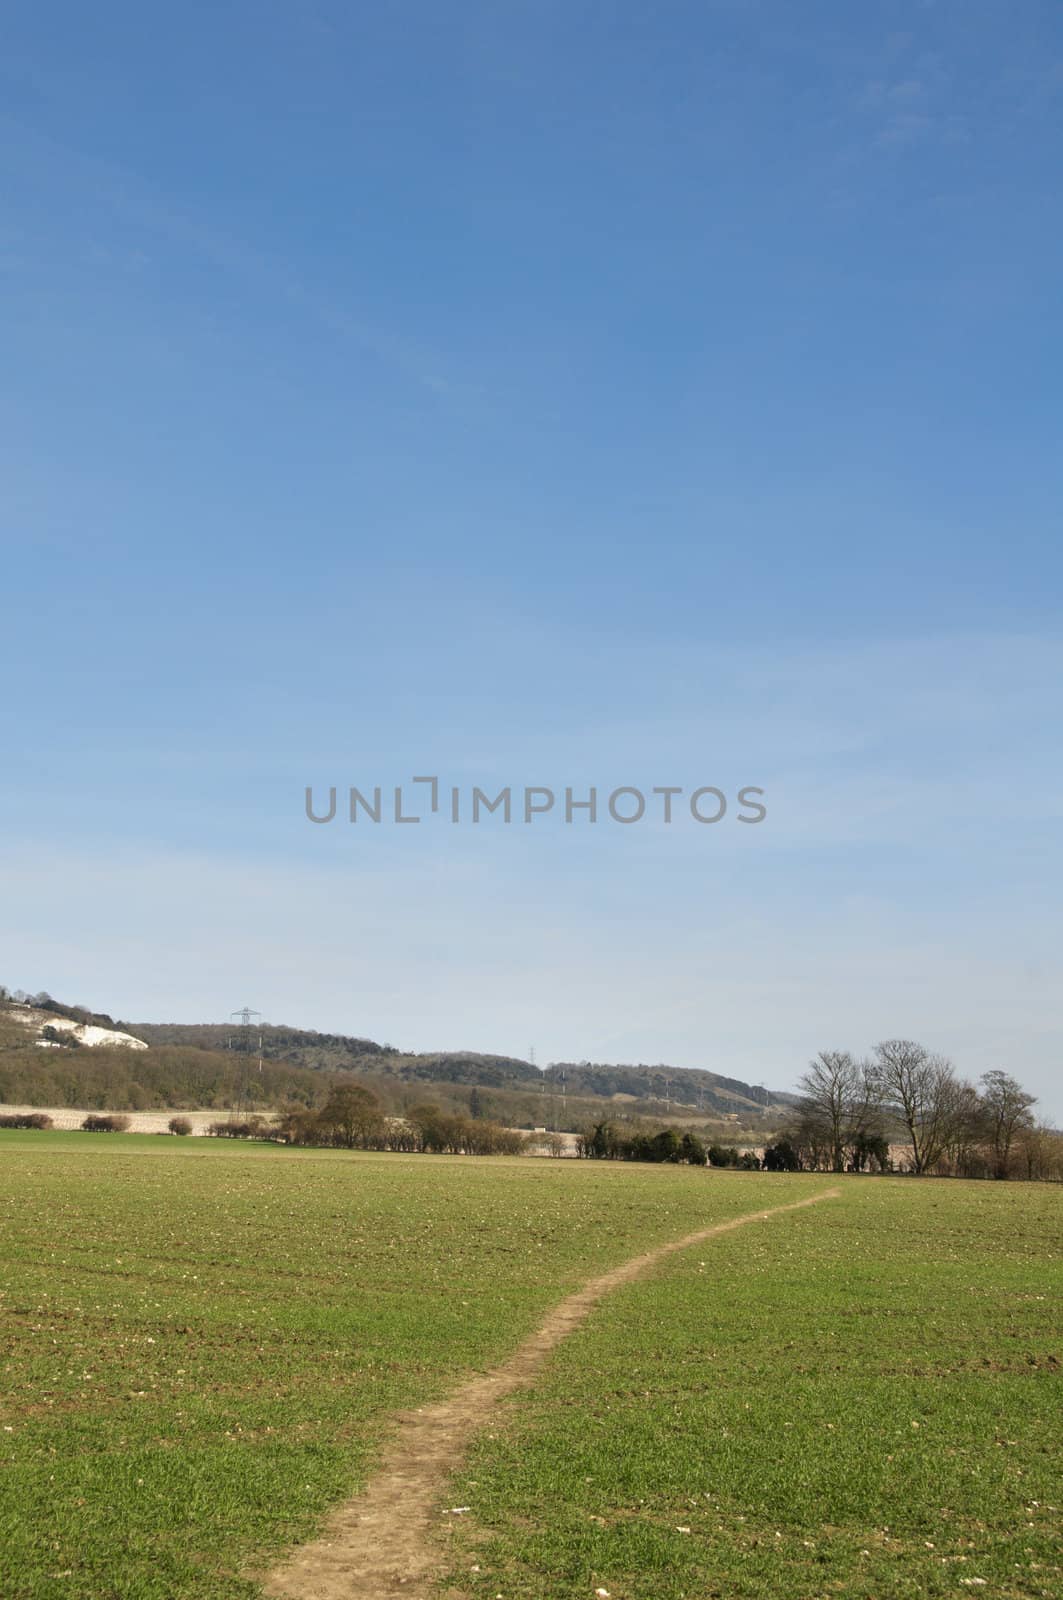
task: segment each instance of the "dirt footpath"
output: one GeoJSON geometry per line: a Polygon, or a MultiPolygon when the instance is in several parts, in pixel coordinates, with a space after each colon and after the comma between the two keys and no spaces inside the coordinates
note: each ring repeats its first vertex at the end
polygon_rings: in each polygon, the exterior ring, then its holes
{"type": "Polygon", "coordinates": [[[441,1557],[437,1537],[445,1523],[437,1504],[474,1435],[493,1418],[498,1400],[531,1383],[550,1352],[581,1323],[603,1297],[679,1251],[719,1235],[839,1196],[839,1189],[829,1189],[793,1203],[744,1215],[703,1229],[628,1260],[564,1299],[505,1363],[473,1379],[444,1401],[398,1417],[398,1433],[366,1490],[331,1516],[321,1537],[297,1550],[289,1562],[268,1576],[264,1591],[277,1600],[380,1600],[401,1594],[408,1600],[430,1600],[441,1557]]]}

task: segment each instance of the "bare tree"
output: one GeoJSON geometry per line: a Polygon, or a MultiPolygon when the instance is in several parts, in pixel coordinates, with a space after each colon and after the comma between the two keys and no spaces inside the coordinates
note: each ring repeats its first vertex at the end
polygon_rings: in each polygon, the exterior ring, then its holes
{"type": "Polygon", "coordinates": [[[803,1141],[812,1148],[825,1150],[832,1171],[840,1172],[845,1169],[847,1152],[851,1151],[860,1138],[870,1132],[874,1102],[871,1079],[867,1066],[857,1062],[849,1051],[823,1050],[811,1063],[799,1081],[801,1129],[803,1141]]]}
{"type": "Polygon", "coordinates": [[[1036,1097],[1027,1094],[1015,1078],[1001,1070],[992,1070],[981,1077],[982,1091],[981,1099],[988,1142],[992,1150],[994,1174],[998,1179],[1007,1178],[1012,1147],[1017,1133],[1032,1125],[1031,1107],[1036,1103],[1036,1097]]]}
{"type": "Polygon", "coordinates": [[[1016,1153],[1024,1175],[1028,1180],[1063,1181],[1063,1135],[1044,1124],[1032,1120],[1019,1128],[1016,1135],[1016,1153]]]}
{"type": "Polygon", "coordinates": [[[372,1148],[379,1139],[383,1129],[383,1121],[376,1095],[360,1085],[337,1083],[332,1086],[328,1098],[317,1119],[321,1128],[329,1131],[334,1143],[350,1149],[361,1147],[372,1148]]]}
{"type": "Polygon", "coordinates": [[[986,1172],[984,1110],[980,1096],[974,1086],[966,1080],[956,1080],[952,1087],[945,1116],[943,1153],[952,1175],[962,1177],[984,1177],[986,1172]]]}
{"type": "Polygon", "coordinates": [[[933,1170],[952,1141],[962,1109],[961,1087],[947,1058],[930,1054],[924,1046],[910,1040],[892,1039],[875,1045],[873,1074],[879,1098],[902,1122],[912,1144],[914,1172],[918,1175],[933,1170]]]}

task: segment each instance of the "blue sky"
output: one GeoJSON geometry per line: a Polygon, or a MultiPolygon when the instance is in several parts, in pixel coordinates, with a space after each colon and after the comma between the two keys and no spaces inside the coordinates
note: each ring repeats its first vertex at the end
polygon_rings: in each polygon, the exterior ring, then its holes
{"type": "Polygon", "coordinates": [[[194,4],[171,10],[105,2],[10,7],[0,60],[0,525],[7,761],[0,797],[0,977],[135,1018],[215,1019],[246,1002],[275,1020],[366,1034],[412,1047],[471,1047],[562,1059],[673,1061],[788,1087],[815,1050],[910,1034],[951,1055],[966,1075],[1008,1067],[1063,1121],[1060,941],[1061,217],[1063,23],[1054,3],[699,4],[194,4]],[[313,827],[302,816],[304,785],[389,785],[429,771],[457,784],[764,786],[770,816],[759,826],[313,827]]]}

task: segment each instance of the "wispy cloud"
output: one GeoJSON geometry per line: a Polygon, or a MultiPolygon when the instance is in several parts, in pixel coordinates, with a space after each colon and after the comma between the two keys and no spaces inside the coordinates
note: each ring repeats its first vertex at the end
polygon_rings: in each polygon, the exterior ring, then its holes
{"type": "Polygon", "coordinates": [[[94,266],[112,265],[124,271],[145,265],[153,254],[165,255],[164,240],[247,286],[267,300],[282,301],[317,321],[324,328],[395,370],[412,383],[437,397],[468,392],[468,386],[448,372],[448,360],[439,352],[361,316],[305,280],[290,263],[247,242],[185,204],[175,202],[133,169],[90,155],[11,118],[2,117],[2,159],[8,167],[37,168],[44,178],[72,182],[82,195],[91,194],[99,212],[160,241],[152,250],[144,243],[107,243],[96,235],[83,248],[94,266]]]}
{"type": "Polygon", "coordinates": [[[908,37],[897,37],[891,41],[885,53],[882,74],[866,82],[856,98],[857,110],[870,128],[872,144],[879,150],[903,151],[932,140],[954,143],[966,138],[966,121],[950,104],[951,76],[936,53],[923,53],[909,59],[908,37]]]}

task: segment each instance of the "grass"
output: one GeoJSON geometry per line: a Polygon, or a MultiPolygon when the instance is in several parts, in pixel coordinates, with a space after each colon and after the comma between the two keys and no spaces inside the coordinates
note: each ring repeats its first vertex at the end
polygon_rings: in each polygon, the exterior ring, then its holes
{"type": "MultiPolygon", "coordinates": [[[[2,1385],[0,1449],[0,1595],[15,1600],[249,1600],[271,1555],[312,1532],[326,1509],[365,1480],[390,1413],[448,1392],[468,1371],[501,1360],[563,1294],[613,1263],[699,1226],[823,1189],[826,1180],[597,1164],[356,1155],[126,1135],[0,1133],[2,1385]]],[[[616,1600],[812,1600],[816,1597],[1053,1596],[1061,1592],[1059,1444],[1063,1193],[1041,1186],[841,1179],[842,1198],[708,1241],[611,1297],[556,1353],[535,1390],[504,1404],[444,1502],[473,1507],[452,1536],[453,1579],[472,1600],[573,1600],[605,1587],[616,1600]]]]}
{"type": "Polygon", "coordinates": [[[470,1369],[501,1359],[565,1292],[632,1253],[715,1220],[806,1191],[808,1180],[574,1163],[358,1155],[142,1136],[0,1132],[0,1330],[0,1470],[0,1595],[10,1600],[241,1600],[259,1592],[250,1574],[273,1553],[310,1533],[325,1510],[364,1481],[388,1414],[446,1392],[470,1369]]]}
{"type": "Polygon", "coordinates": [[[1063,1593],[1060,1423],[1063,1418],[1063,1194],[1055,1187],[842,1178],[842,1199],[716,1239],[619,1292],[559,1350],[533,1394],[508,1403],[448,1493],[472,1510],[455,1537],[452,1577],[470,1597],[571,1600],[605,1589],[617,1600],[811,1600],[815,1597],[1056,1596],[1063,1593]]]}

